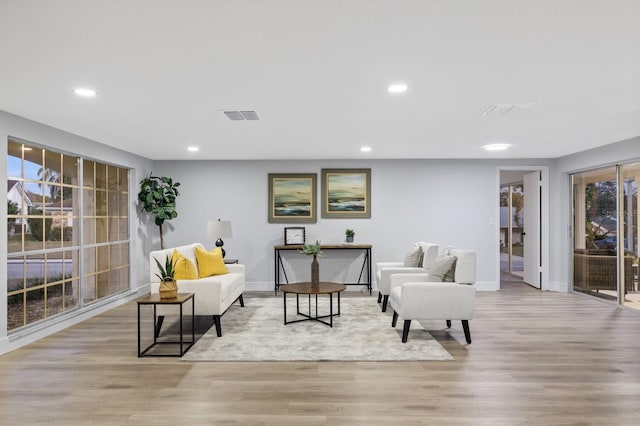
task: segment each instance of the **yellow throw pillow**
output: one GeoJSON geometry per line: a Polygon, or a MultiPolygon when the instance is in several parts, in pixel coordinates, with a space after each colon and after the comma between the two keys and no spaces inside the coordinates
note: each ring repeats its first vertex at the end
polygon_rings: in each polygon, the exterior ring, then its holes
{"type": "Polygon", "coordinates": [[[209,252],[196,246],[195,253],[198,264],[199,276],[201,278],[215,275],[219,275],[228,273],[222,254],[221,248],[218,247],[209,252]]]}
{"type": "Polygon", "coordinates": [[[194,264],[177,250],[174,250],[172,256],[172,261],[174,265],[175,272],[174,279],[177,280],[191,280],[198,279],[196,269],[194,264]]]}

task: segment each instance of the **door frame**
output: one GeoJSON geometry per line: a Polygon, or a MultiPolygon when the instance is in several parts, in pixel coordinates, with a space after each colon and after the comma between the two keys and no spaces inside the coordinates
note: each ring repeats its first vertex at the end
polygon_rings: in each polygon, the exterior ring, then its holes
{"type": "Polygon", "coordinates": [[[528,165],[514,166],[505,166],[499,165],[496,169],[495,214],[494,224],[496,223],[495,235],[496,235],[495,241],[497,289],[500,289],[500,194],[500,176],[502,171],[519,171],[528,172],[539,171],[541,174],[541,220],[540,224],[541,242],[541,268],[542,270],[540,290],[549,290],[549,266],[550,262],[549,237],[549,166],[528,165]]]}

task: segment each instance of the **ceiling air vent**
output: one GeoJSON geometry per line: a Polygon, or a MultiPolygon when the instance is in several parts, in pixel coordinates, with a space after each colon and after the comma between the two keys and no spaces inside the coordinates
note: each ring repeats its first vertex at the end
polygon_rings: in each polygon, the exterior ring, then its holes
{"type": "Polygon", "coordinates": [[[529,109],[535,105],[532,103],[520,103],[516,104],[495,104],[488,107],[482,114],[484,116],[491,116],[508,115],[506,114],[514,115],[518,115],[522,114],[529,109]]]}
{"type": "Polygon", "coordinates": [[[241,121],[245,120],[250,121],[256,121],[261,119],[257,111],[253,110],[238,111],[236,110],[223,110],[222,112],[229,120],[234,121],[241,121]]]}

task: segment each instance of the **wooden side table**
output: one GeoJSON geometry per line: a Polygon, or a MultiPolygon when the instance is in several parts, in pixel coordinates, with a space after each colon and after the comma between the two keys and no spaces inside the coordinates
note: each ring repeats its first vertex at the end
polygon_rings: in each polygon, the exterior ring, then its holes
{"type": "Polygon", "coordinates": [[[138,334],[138,357],[149,356],[178,357],[182,357],[191,347],[195,342],[195,324],[194,293],[178,293],[176,298],[170,298],[164,299],[160,298],[159,294],[150,294],[137,300],[138,334]],[[179,305],[179,317],[180,337],[179,341],[158,341],[157,331],[157,305],[179,305]],[[153,314],[154,336],[153,343],[143,350],[141,348],[141,305],[153,305],[153,314]],[[191,341],[184,341],[183,318],[183,305],[190,300],[191,302],[191,341]],[[176,354],[158,354],[148,353],[152,348],[160,344],[179,344],[179,352],[176,354]]]}

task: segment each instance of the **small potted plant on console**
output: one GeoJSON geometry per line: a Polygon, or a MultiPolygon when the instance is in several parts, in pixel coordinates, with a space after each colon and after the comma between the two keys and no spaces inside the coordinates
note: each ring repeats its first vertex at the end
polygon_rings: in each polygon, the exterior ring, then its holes
{"type": "Polygon", "coordinates": [[[349,243],[353,243],[354,241],[354,239],[355,233],[353,229],[346,229],[345,233],[346,237],[346,242],[349,243]]]}

